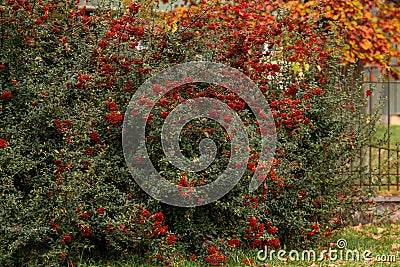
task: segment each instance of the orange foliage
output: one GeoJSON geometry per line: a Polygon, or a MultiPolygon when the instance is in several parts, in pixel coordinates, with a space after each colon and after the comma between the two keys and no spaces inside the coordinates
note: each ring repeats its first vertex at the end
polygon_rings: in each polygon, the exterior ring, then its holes
{"type": "Polygon", "coordinates": [[[303,4],[302,1],[289,1],[285,4],[292,11],[293,17],[300,20],[304,20],[308,18],[314,18],[318,20],[333,21],[337,21],[339,27],[344,33],[346,44],[343,49],[344,57],[344,62],[354,62],[361,59],[364,64],[378,65],[386,67],[390,64],[392,58],[398,59],[400,55],[400,50],[395,47],[400,45],[400,6],[389,1],[337,0],[323,0],[319,1],[308,1],[303,4]]]}
{"type": "Polygon", "coordinates": [[[243,14],[242,18],[242,22],[251,28],[255,26],[260,27],[273,21],[277,9],[282,7],[287,9],[291,13],[290,16],[294,21],[301,22],[310,19],[322,24],[325,28],[336,24],[344,39],[344,43],[342,51],[344,63],[353,63],[360,60],[366,65],[376,65],[389,69],[393,59],[399,60],[400,54],[400,5],[390,1],[374,0],[375,1],[351,0],[284,1],[247,1],[243,0],[229,1],[224,1],[223,5],[220,1],[203,1],[187,0],[186,2],[191,8],[178,8],[165,14],[165,18],[171,28],[173,28],[173,24],[184,21],[187,17],[205,12],[211,22],[213,17],[221,17],[225,16],[227,7],[240,15],[242,6],[254,6],[255,9],[262,12],[262,17],[259,12],[254,18],[251,14],[243,14]]]}

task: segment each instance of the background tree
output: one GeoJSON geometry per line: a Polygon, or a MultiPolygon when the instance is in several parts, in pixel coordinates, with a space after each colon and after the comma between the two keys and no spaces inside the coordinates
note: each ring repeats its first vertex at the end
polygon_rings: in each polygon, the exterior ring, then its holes
{"type": "Polygon", "coordinates": [[[344,35],[346,44],[343,48],[343,59],[345,63],[357,63],[359,67],[365,65],[377,65],[386,70],[390,70],[392,75],[397,79],[399,78],[399,72],[397,68],[390,67],[399,59],[400,53],[399,47],[400,43],[400,7],[398,1],[364,1],[360,0],[348,1],[330,1],[324,0],[322,1],[294,1],[289,1],[285,4],[291,11],[294,18],[301,21],[311,18],[315,18],[324,21],[337,22],[344,35]]]}
{"type": "MultiPolygon", "coordinates": [[[[265,15],[265,19],[271,22],[278,15],[275,11],[279,8],[287,8],[291,14],[291,17],[296,24],[311,19],[315,19],[327,27],[336,23],[344,37],[345,44],[342,48],[344,63],[356,63],[358,67],[358,74],[362,71],[362,67],[366,65],[378,65],[381,69],[390,71],[394,78],[399,79],[399,70],[390,65],[398,65],[400,53],[400,5],[399,1],[373,1],[355,0],[351,1],[345,0],[289,1],[284,1],[272,1],[263,3],[269,13],[265,15]]],[[[251,2],[249,1],[223,1],[238,6],[251,2]]],[[[187,5],[195,6],[200,4],[202,1],[191,0],[193,1],[185,1],[187,5]]],[[[183,12],[182,8],[178,13],[183,12]]],[[[165,3],[169,1],[162,1],[165,3]]]]}

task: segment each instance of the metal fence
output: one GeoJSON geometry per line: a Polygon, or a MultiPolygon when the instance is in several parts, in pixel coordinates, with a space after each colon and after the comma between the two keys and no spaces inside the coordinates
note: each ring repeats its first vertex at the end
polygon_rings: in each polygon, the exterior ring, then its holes
{"type": "Polygon", "coordinates": [[[377,134],[371,138],[369,145],[365,148],[368,151],[361,151],[362,157],[364,162],[367,166],[367,171],[361,181],[362,185],[372,186],[376,187],[377,193],[381,195],[400,195],[400,82],[393,79],[390,75],[383,75],[376,66],[364,67],[364,83],[365,91],[369,90],[374,92],[369,99],[367,112],[372,113],[374,109],[381,103],[383,104],[380,110],[380,120],[377,126],[377,134]]]}

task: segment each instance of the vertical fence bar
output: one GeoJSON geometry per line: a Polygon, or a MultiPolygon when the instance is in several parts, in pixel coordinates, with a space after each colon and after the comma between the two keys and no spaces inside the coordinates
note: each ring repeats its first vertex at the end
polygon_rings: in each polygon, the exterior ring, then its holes
{"type": "Polygon", "coordinates": [[[381,187],[381,147],[378,146],[378,188],[380,191],[381,187]]]}
{"type": "Polygon", "coordinates": [[[397,147],[396,152],[396,190],[399,191],[399,148],[400,147],[396,146],[397,147]]]}
{"type": "Polygon", "coordinates": [[[388,72],[387,77],[387,85],[388,97],[387,101],[388,105],[388,121],[387,126],[388,140],[387,145],[388,149],[387,162],[387,188],[390,193],[390,183],[391,185],[390,176],[390,145],[391,133],[390,129],[391,119],[391,103],[390,82],[390,75],[388,72]]]}
{"type": "MultiPolygon", "coordinates": [[[[369,145],[369,186],[372,186],[372,135],[370,136],[369,145]]],[[[369,98],[369,116],[372,116],[373,109],[372,106],[373,106],[372,95],[369,98]]],[[[370,67],[369,70],[369,90],[373,89],[372,88],[372,82],[371,84],[372,78],[372,72],[370,67]]]]}
{"type": "Polygon", "coordinates": [[[363,159],[362,152],[363,152],[363,148],[361,145],[360,152],[360,156],[359,154],[360,160],[360,164],[361,168],[360,169],[360,173],[362,173],[361,177],[360,178],[360,187],[362,187],[365,183],[365,172],[363,166],[364,168],[365,159],[363,159]]]}

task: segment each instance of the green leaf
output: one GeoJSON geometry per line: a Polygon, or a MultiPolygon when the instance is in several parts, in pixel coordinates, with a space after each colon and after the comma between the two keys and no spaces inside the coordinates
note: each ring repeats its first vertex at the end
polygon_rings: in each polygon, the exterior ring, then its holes
{"type": "Polygon", "coordinates": [[[309,69],[310,67],[310,65],[308,63],[304,63],[304,68],[306,73],[309,69]]]}
{"type": "Polygon", "coordinates": [[[297,62],[293,62],[292,64],[292,68],[294,72],[294,74],[297,74],[300,68],[300,64],[297,62]]]}

